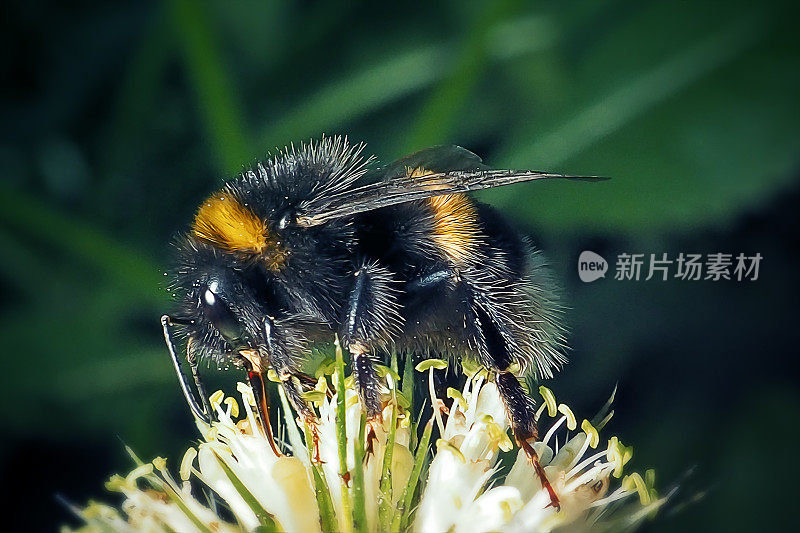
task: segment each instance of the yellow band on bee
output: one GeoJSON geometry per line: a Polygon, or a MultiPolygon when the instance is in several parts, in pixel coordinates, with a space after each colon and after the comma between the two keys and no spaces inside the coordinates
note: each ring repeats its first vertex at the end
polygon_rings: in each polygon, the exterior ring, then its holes
{"type": "Polygon", "coordinates": [[[195,237],[228,252],[263,255],[271,270],[278,270],[286,260],[286,253],[269,230],[265,221],[257,216],[229,193],[224,191],[216,193],[207,199],[199,208],[192,227],[192,232],[195,237]]]}

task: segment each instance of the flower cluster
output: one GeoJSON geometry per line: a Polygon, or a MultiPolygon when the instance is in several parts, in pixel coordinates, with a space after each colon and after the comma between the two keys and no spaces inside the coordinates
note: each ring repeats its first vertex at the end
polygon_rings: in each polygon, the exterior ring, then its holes
{"type": "MultiPolygon", "coordinates": [[[[341,353],[337,350],[337,361],[329,375],[321,375],[316,389],[306,394],[318,411],[319,459],[305,446],[311,431],[293,418],[286,398],[282,395],[282,444],[288,455],[274,454],[257,419],[251,387],[239,383],[240,403],[218,391],[210,397],[218,419],[209,426],[197,421],[204,441],[188,449],[175,476],[160,457],[148,463],[139,462],[127,476],[113,476],[106,487],[124,497],[119,509],[95,502],[76,511],[86,524],[80,531],[182,531],[220,532],[237,531],[459,531],[552,531],[567,526],[571,531],[632,530],[663,503],[653,488],[654,472],[623,474],[633,452],[615,437],[603,441],[599,433],[611,417],[610,400],[599,417],[580,424],[568,406],[557,403],[551,390],[541,387],[542,404],[538,414],[544,437],[534,446],[562,505],[555,509],[528,459],[510,438],[504,408],[496,387],[484,371],[469,375],[462,390],[447,389],[448,403],[434,396],[432,385],[427,392],[435,409],[425,425],[418,428],[410,379],[399,389],[400,375],[385,367],[386,405],[379,423],[371,426],[375,434],[366,437],[365,420],[351,377],[345,379],[341,353]]],[[[447,363],[429,359],[416,367],[432,380],[433,373],[447,363]]]]}

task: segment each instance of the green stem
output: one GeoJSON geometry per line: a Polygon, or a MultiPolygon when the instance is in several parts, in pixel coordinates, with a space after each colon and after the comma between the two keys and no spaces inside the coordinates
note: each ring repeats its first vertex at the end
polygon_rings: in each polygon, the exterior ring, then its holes
{"type": "Polygon", "coordinates": [[[395,392],[396,383],[393,383],[392,391],[393,399],[391,419],[391,423],[385,449],[380,481],[379,512],[379,523],[382,531],[387,531],[391,524],[391,517],[390,510],[392,506],[392,482],[391,475],[393,455],[396,434],[396,430],[398,411],[398,407],[395,392]]]}
{"type": "Polygon", "coordinates": [[[337,437],[338,455],[340,468],[339,472],[342,507],[342,514],[343,530],[350,533],[353,529],[353,514],[348,483],[350,476],[347,466],[346,408],[346,399],[344,379],[344,363],[342,350],[337,337],[335,342],[336,362],[337,418],[337,437]]]}
{"type": "Polygon", "coordinates": [[[407,354],[405,361],[401,389],[402,394],[409,400],[409,406],[407,415],[409,418],[411,439],[410,440],[410,449],[413,449],[417,442],[417,437],[416,433],[417,427],[417,423],[416,419],[413,415],[414,409],[414,387],[415,377],[413,367],[413,358],[411,354],[407,354]]]}
{"type": "Polygon", "coordinates": [[[365,500],[364,477],[365,436],[366,424],[366,418],[363,412],[360,418],[358,434],[355,444],[354,457],[354,466],[352,478],[353,482],[353,515],[354,527],[356,531],[365,533],[368,531],[367,526],[365,500]]]}
{"type": "Polygon", "coordinates": [[[426,461],[433,428],[433,418],[430,418],[427,423],[421,440],[415,454],[414,467],[403,495],[399,503],[399,507],[394,517],[392,524],[392,531],[397,532],[407,529],[410,518],[413,499],[423,466],[426,461]]]}
{"type": "Polygon", "coordinates": [[[402,376],[401,392],[408,397],[411,405],[411,410],[413,410],[413,404],[414,378],[413,356],[409,354],[406,358],[404,364],[404,368],[402,376]]]}
{"type": "Polygon", "coordinates": [[[313,474],[315,494],[318,506],[320,517],[320,525],[323,532],[328,533],[338,531],[333,503],[330,496],[330,491],[325,479],[324,473],[315,462],[313,456],[313,438],[308,424],[305,424],[304,429],[312,474],[313,474]]]}
{"type": "Polygon", "coordinates": [[[408,140],[404,151],[408,152],[437,143],[444,139],[452,138],[453,129],[473,94],[476,86],[491,63],[490,46],[490,34],[509,14],[518,2],[493,0],[484,4],[483,8],[478,10],[467,30],[456,59],[450,63],[454,66],[445,75],[421,109],[419,117],[410,134],[406,136],[408,140]]]}

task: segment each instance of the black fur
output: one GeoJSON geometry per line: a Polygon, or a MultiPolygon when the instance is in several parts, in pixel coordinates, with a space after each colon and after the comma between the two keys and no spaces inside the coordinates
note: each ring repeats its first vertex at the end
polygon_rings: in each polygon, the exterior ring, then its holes
{"type": "MultiPolygon", "coordinates": [[[[307,205],[324,203],[326,195],[344,195],[359,184],[396,178],[399,164],[382,169],[370,166],[358,156],[363,147],[352,148],[338,136],[285,152],[249,170],[225,185],[224,191],[265,221],[288,255],[281,269],[271,271],[258,256],[248,257],[227,253],[188,234],[179,241],[173,289],[179,296],[177,317],[189,323],[182,330],[200,356],[215,358],[219,365],[232,360],[243,347],[257,349],[263,359],[287,380],[293,402],[300,402],[297,385],[291,378],[312,343],[329,342],[336,332],[357,355],[355,368],[360,394],[371,416],[379,412],[377,376],[370,362],[392,350],[427,355],[475,358],[488,369],[498,374],[498,383],[514,430],[531,434],[532,404],[509,371],[516,365],[523,371],[547,377],[565,361],[561,311],[545,268],[528,243],[491,207],[474,203],[477,220],[474,252],[457,264],[436,243],[433,214],[427,200],[414,200],[331,220],[316,226],[297,223],[307,205]]],[[[464,169],[476,169],[477,156],[462,149],[444,148],[429,150],[403,160],[431,171],[445,172],[457,168],[460,159],[464,169]],[[437,153],[446,155],[447,169],[437,164],[437,153]]]]}

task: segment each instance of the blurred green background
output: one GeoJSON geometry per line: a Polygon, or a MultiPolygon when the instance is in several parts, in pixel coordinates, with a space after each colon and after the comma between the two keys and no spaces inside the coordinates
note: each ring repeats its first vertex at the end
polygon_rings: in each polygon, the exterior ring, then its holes
{"type": "Polygon", "coordinates": [[[417,6],[364,2],[86,2],[5,2],[0,10],[3,91],[0,136],[0,335],[2,339],[0,473],[5,492],[3,522],[13,530],[51,530],[71,518],[55,495],[80,503],[91,497],[110,498],[101,487],[108,474],[129,468],[122,441],[146,458],[162,454],[176,459],[195,434],[161,340],[158,317],[171,303],[162,283],[172,237],[186,226],[202,197],[268,150],[324,134],[341,133],[369,143],[369,151],[387,161],[428,145],[456,143],[479,153],[490,165],[612,176],[605,184],[535,183],[486,192],[481,198],[505,209],[548,255],[566,289],[574,350],[569,364],[549,385],[578,412],[593,413],[619,382],[617,415],[610,428],[635,447],[636,468],[655,467],[664,490],[694,466],[675,507],[646,529],[653,531],[769,531],[793,522],[799,471],[796,458],[800,409],[797,356],[798,234],[796,209],[800,198],[800,69],[796,11],[790,3],[631,1],[489,2],[434,1],[417,6]],[[613,263],[618,253],[761,253],[764,257],[758,282],[616,281],[611,276],[588,285],[577,280],[577,256],[589,248],[613,263]]]}

